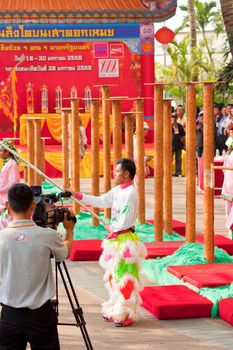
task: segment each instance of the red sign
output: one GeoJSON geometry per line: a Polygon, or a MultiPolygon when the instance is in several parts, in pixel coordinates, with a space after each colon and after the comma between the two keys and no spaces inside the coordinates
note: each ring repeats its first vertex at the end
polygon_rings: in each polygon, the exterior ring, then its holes
{"type": "Polygon", "coordinates": [[[123,44],[110,44],[110,57],[112,58],[116,57],[114,58],[119,58],[124,56],[124,48],[123,44]]]}

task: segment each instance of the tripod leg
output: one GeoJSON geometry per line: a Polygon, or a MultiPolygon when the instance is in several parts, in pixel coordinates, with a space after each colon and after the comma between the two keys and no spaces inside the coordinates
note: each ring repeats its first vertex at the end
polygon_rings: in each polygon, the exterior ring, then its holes
{"type": "Polygon", "coordinates": [[[93,348],[86,327],[86,323],[83,315],[83,311],[79,304],[78,299],[73,286],[72,281],[70,276],[66,265],[65,262],[62,262],[62,267],[61,268],[61,263],[56,261],[56,265],[60,274],[67,296],[69,300],[70,305],[76,321],[76,326],[79,327],[83,337],[86,347],[87,350],[93,350],[93,348]],[[64,270],[64,274],[62,268],[63,267],[64,270]]]}

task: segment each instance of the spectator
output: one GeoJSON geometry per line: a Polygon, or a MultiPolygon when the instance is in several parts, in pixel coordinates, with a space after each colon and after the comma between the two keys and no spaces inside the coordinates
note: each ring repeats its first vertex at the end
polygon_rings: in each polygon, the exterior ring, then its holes
{"type": "MultiPolygon", "coordinates": [[[[14,184],[20,182],[20,176],[18,166],[18,159],[17,159],[8,151],[2,146],[0,146],[0,157],[3,161],[3,167],[0,174],[0,212],[3,212],[5,208],[5,205],[7,201],[7,196],[9,188],[14,184]]],[[[8,139],[4,139],[2,142],[2,145],[6,145],[7,147],[15,152],[17,152],[17,151],[14,144],[12,140],[8,139]]]]}
{"type": "Polygon", "coordinates": [[[186,119],[184,107],[182,105],[178,105],[176,109],[177,121],[180,125],[182,125],[185,130],[186,128],[186,119]]]}
{"type": "MultiPolygon", "coordinates": [[[[224,178],[222,190],[222,196],[225,201],[226,223],[226,225],[229,231],[229,236],[232,240],[233,238],[233,177],[232,170],[226,170],[228,169],[224,170],[224,178]]],[[[224,158],[224,167],[227,168],[233,168],[233,125],[232,127],[229,131],[229,136],[227,140],[227,144],[228,148],[227,154],[224,158]]]]}
{"type": "Polygon", "coordinates": [[[199,115],[198,120],[196,124],[196,143],[197,157],[202,157],[203,153],[203,112],[200,112],[199,115]]]}
{"type": "Polygon", "coordinates": [[[214,107],[214,145],[214,151],[215,155],[216,153],[217,148],[219,150],[219,154],[222,155],[223,145],[221,137],[220,132],[222,129],[221,124],[221,120],[223,117],[221,113],[221,109],[220,106],[216,105],[214,107]]]}
{"type": "Polygon", "coordinates": [[[177,116],[176,114],[172,114],[171,122],[172,124],[172,156],[176,155],[175,156],[175,167],[176,171],[175,172],[175,176],[182,176],[182,150],[185,146],[185,136],[186,134],[184,129],[182,125],[177,122],[177,116]]]}
{"type": "MultiPolygon", "coordinates": [[[[145,177],[148,177],[150,174],[150,169],[148,163],[153,157],[154,156],[149,155],[145,155],[144,160],[144,167],[145,177]]],[[[133,140],[134,150],[134,159],[136,165],[137,163],[137,143],[136,134],[135,132],[133,140]]],[[[143,123],[144,133],[144,139],[145,141],[148,134],[149,128],[149,126],[147,122],[145,122],[143,123]]],[[[136,175],[135,178],[135,182],[137,182],[136,179],[136,175]]]]}
{"type": "Polygon", "coordinates": [[[82,121],[80,117],[80,158],[82,159],[84,158],[87,147],[87,139],[85,127],[82,125],[82,121]]]}

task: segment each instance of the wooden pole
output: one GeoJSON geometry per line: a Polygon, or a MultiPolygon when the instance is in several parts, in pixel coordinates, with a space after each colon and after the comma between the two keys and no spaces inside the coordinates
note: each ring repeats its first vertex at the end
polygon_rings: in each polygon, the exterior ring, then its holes
{"type": "MultiPolygon", "coordinates": [[[[78,99],[72,99],[71,102],[71,157],[71,189],[76,192],[80,191],[80,131],[79,110],[79,103],[78,99]]],[[[75,215],[80,212],[80,207],[75,201],[73,204],[73,211],[75,215]]]]}
{"type": "MultiPolygon", "coordinates": [[[[91,140],[92,162],[92,193],[95,197],[99,195],[99,101],[95,100],[92,100],[91,105],[91,140]]],[[[99,224],[99,220],[94,216],[92,216],[92,222],[93,226],[98,226],[99,224]]],[[[93,208],[93,212],[99,216],[99,208],[93,208]]]]}
{"type": "Polygon", "coordinates": [[[133,160],[134,159],[133,150],[133,138],[134,124],[135,116],[134,118],[134,113],[129,113],[125,114],[125,148],[126,158],[133,160]]]}
{"type": "MultiPolygon", "coordinates": [[[[103,179],[104,183],[103,184],[105,193],[109,191],[111,188],[111,150],[110,139],[111,135],[110,130],[110,91],[109,87],[103,85],[102,90],[102,105],[103,127],[103,179]]],[[[105,208],[104,211],[104,217],[109,219],[110,217],[111,219],[111,208],[105,208]]]]}
{"type": "MultiPolygon", "coordinates": [[[[41,158],[42,154],[41,149],[41,120],[39,119],[35,119],[33,120],[34,126],[34,140],[35,144],[34,159],[34,164],[40,171],[41,169],[41,158]]],[[[34,182],[35,180],[35,185],[40,185],[41,183],[41,176],[37,173],[35,173],[34,182]]]]}
{"type": "MultiPolygon", "coordinates": [[[[40,141],[41,143],[41,168],[40,168],[43,173],[45,173],[45,139],[47,139],[42,137],[40,141]]],[[[41,181],[45,181],[45,179],[42,175],[41,177],[41,181]]]]}
{"type": "Polygon", "coordinates": [[[196,131],[196,86],[193,84],[187,84],[186,89],[186,116],[187,120],[186,129],[186,242],[196,242],[196,131]]]}
{"type": "Polygon", "coordinates": [[[136,133],[137,161],[136,159],[137,165],[136,163],[137,169],[137,182],[138,204],[138,220],[140,224],[144,224],[145,222],[145,169],[144,158],[145,154],[144,149],[144,128],[143,124],[144,122],[143,103],[141,99],[137,99],[136,102],[136,133]]]}
{"type": "Polygon", "coordinates": [[[204,120],[203,124],[204,128],[204,146],[203,150],[204,162],[204,253],[206,260],[210,263],[214,263],[214,191],[211,187],[211,165],[214,161],[214,144],[213,133],[214,129],[213,120],[214,96],[214,83],[204,83],[204,97],[203,112],[204,120]]]}
{"type": "MultiPolygon", "coordinates": [[[[163,156],[162,158],[163,152],[163,84],[159,85],[155,85],[154,92],[154,232],[156,241],[163,241],[163,156]]],[[[166,108],[166,113],[170,113],[169,112],[166,108]]]]}
{"type": "MultiPolygon", "coordinates": [[[[34,126],[33,119],[27,119],[27,145],[28,161],[32,164],[34,164],[34,126]]],[[[28,185],[31,186],[35,184],[35,171],[30,168],[28,168],[28,185]]]]}
{"type": "Polygon", "coordinates": [[[66,111],[62,110],[62,170],[63,182],[63,186],[66,190],[67,189],[70,187],[69,176],[69,131],[68,133],[69,118],[68,111],[66,111]]]}
{"type": "Polygon", "coordinates": [[[164,150],[163,155],[164,163],[163,168],[164,172],[163,193],[163,205],[164,211],[163,209],[164,223],[164,231],[171,236],[172,232],[172,137],[171,114],[171,101],[167,100],[164,103],[164,126],[163,130],[164,140],[164,150]]]}
{"type": "Polygon", "coordinates": [[[118,99],[112,101],[112,107],[113,127],[113,160],[114,168],[115,170],[116,163],[122,156],[122,128],[121,109],[121,101],[118,99]]]}
{"type": "Polygon", "coordinates": [[[23,166],[24,182],[27,183],[28,183],[28,166],[26,165],[23,166]]]}

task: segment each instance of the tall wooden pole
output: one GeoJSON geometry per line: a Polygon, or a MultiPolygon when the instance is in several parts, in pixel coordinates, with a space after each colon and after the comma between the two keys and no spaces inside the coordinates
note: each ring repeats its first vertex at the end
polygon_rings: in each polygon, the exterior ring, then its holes
{"type": "Polygon", "coordinates": [[[121,109],[121,100],[119,99],[113,99],[112,103],[112,107],[113,127],[113,160],[114,168],[115,170],[116,163],[122,156],[122,128],[121,109]]]}
{"type": "MultiPolygon", "coordinates": [[[[72,99],[71,102],[71,135],[72,133],[71,140],[71,189],[76,192],[80,191],[80,131],[79,110],[79,103],[78,99],[72,99]]],[[[73,211],[75,215],[79,213],[80,209],[79,205],[75,202],[73,204],[73,211]]]]}
{"type": "Polygon", "coordinates": [[[164,150],[163,155],[164,163],[163,167],[164,171],[163,194],[163,205],[164,227],[164,231],[171,236],[172,232],[172,137],[171,114],[171,101],[165,99],[164,104],[164,127],[163,131],[164,135],[164,150]]]}
{"type": "Polygon", "coordinates": [[[143,102],[141,99],[137,99],[136,102],[136,131],[137,163],[137,182],[138,204],[138,220],[140,224],[144,224],[145,222],[145,169],[144,158],[145,154],[144,147],[144,129],[143,125],[144,119],[143,106],[143,102]]]}
{"type": "Polygon", "coordinates": [[[187,120],[186,129],[186,242],[195,242],[196,238],[196,131],[196,87],[194,84],[188,83],[186,87],[186,116],[187,120]]]}
{"type": "MultiPolygon", "coordinates": [[[[41,169],[42,172],[45,173],[45,139],[47,139],[46,137],[44,138],[42,137],[40,141],[41,143],[41,169]]],[[[41,177],[41,181],[45,181],[45,179],[42,175],[41,177]]]]}
{"type": "MultiPolygon", "coordinates": [[[[34,149],[34,126],[33,119],[27,119],[27,145],[28,161],[32,164],[34,165],[34,154],[35,150],[34,149]]],[[[35,184],[35,172],[29,166],[27,171],[28,177],[27,175],[28,181],[28,185],[31,186],[35,184]]]]}
{"type": "MultiPolygon", "coordinates": [[[[34,119],[33,124],[34,122],[34,143],[35,141],[34,162],[35,166],[40,170],[41,170],[41,159],[42,155],[41,150],[41,120],[39,119],[34,119]]],[[[35,171],[35,178],[34,176],[35,185],[40,185],[41,183],[41,176],[37,173],[35,171]]]]}
{"type": "Polygon", "coordinates": [[[134,120],[134,113],[125,113],[125,150],[126,158],[134,160],[133,149],[133,138],[134,120]]]}
{"type": "MultiPolygon", "coordinates": [[[[154,92],[154,232],[156,241],[163,241],[163,156],[162,158],[163,152],[163,84],[155,85],[154,92]]],[[[166,109],[166,113],[170,112],[166,109]]],[[[166,108],[168,108],[167,104],[166,108]]]]}
{"type": "MultiPolygon", "coordinates": [[[[97,196],[99,195],[99,101],[97,100],[92,100],[91,105],[91,141],[92,163],[92,195],[97,196]]],[[[93,226],[98,226],[99,224],[99,220],[94,216],[92,216],[92,222],[93,226]]],[[[93,208],[93,212],[98,215],[99,215],[99,208],[93,208]]]]}
{"type": "Polygon", "coordinates": [[[204,123],[203,121],[204,129],[204,146],[203,150],[204,160],[204,252],[206,260],[210,263],[214,263],[214,191],[211,187],[211,165],[214,161],[214,140],[213,135],[214,127],[213,123],[214,93],[214,83],[204,83],[204,100],[203,109],[204,123]]]}
{"type": "Polygon", "coordinates": [[[62,110],[62,168],[63,186],[66,190],[67,189],[70,187],[69,178],[69,129],[68,131],[69,119],[68,110],[62,110]]]}
{"type": "MultiPolygon", "coordinates": [[[[111,135],[110,130],[110,91],[109,87],[105,86],[104,86],[100,89],[102,89],[102,105],[103,127],[103,169],[104,193],[108,192],[111,188],[111,150],[110,139],[111,135]]],[[[104,211],[104,217],[109,219],[110,217],[111,219],[111,209],[109,208],[105,208],[104,211]]]]}

